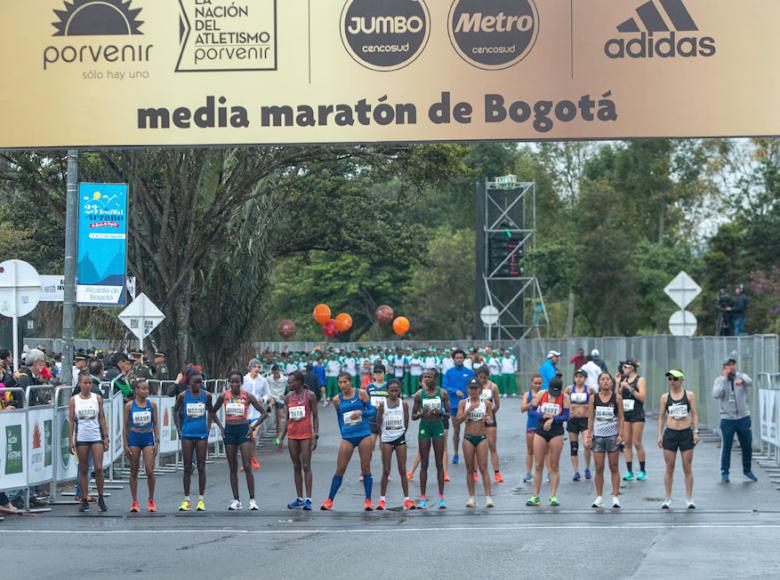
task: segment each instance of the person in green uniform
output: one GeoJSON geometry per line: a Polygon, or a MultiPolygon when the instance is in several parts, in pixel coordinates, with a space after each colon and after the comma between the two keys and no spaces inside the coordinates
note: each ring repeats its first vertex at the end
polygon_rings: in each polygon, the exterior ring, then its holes
{"type": "Polygon", "coordinates": [[[437,371],[433,369],[426,369],[423,374],[422,379],[424,387],[415,393],[412,420],[420,420],[418,443],[421,461],[420,472],[420,500],[417,505],[422,509],[427,507],[426,491],[427,487],[427,477],[430,449],[433,445],[436,466],[439,496],[438,509],[446,509],[444,494],[445,476],[444,453],[446,448],[445,427],[445,421],[449,422],[449,401],[446,391],[436,386],[436,379],[437,371]]]}

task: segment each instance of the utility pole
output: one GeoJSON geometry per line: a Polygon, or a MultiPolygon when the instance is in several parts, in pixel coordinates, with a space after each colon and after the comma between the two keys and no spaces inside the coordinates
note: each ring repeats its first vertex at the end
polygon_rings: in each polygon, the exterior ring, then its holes
{"type": "Polygon", "coordinates": [[[69,149],[67,155],[67,185],[64,277],[63,328],[62,378],[63,384],[68,385],[73,383],[72,368],[75,353],[74,341],[75,337],[76,306],[77,240],[79,196],[78,185],[79,175],[78,166],[79,158],[78,149],[69,149]]]}

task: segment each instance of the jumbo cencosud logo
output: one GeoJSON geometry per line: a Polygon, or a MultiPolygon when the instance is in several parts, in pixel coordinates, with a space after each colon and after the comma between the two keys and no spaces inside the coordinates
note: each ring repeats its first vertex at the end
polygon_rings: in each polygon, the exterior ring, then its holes
{"type": "Polygon", "coordinates": [[[429,39],[431,26],[429,10],[424,0],[348,0],[342,11],[340,24],[342,41],[349,54],[360,64],[370,69],[380,71],[394,71],[409,65],[423,52],[429,39]]]}
{"type": "Polygon", "coordinates": [[[618,25],[616,30],[621,35],[607,41],[604,48],[606,56],[612,59],[632,59],[713,57],[716,53],[716,41],[714,37],[702,34],[697,23],[682,0],[647,0],[636,9],[636,14],[618,25]]]}
{"type": "MultiPolygon", "coordinates": [[[[66,0],[60,9],[54,9],[55,21],[51,23],[55,30],[52,35],[55,39],[43,50],[43,67],[46,71],[56,65],[114,65],[148,63],[153,45],[141,42],[143,22],[141,18],[143,8],[137,5],[139,0],[66,0]],[[123,41],[119,41],[119,37],[128,37],[123,41]],[[115,40],[106,42],[110,38],[115,40]]],[[[100,71],[104,76],[92,78],[105,78],[105,71],[100,71]]]]}
{"type": "Polygon", "coordinates": [[[489,70],[497,70],[509,68],[522,61],[532,51],[539,32],[539,16],[534,0],[454,0],[449,13],[448,25],[450,40],[455,50],[467,63],[479,68],[489,70]]]}

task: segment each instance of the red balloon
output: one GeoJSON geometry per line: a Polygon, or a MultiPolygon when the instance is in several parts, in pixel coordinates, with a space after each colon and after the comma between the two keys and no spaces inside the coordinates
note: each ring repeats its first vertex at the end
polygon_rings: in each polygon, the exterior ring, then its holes
{"type": "Polygon", "coordinates": [[[387,324],[391,322],[394,317],[394,311],[390,306],[382,305],[377,308],[375,312],[375,316],[377,320],[381,324],[387,324]]]}
{"type": "Polygon", "coordinates": [[[330,320],[331,315],[331,311],[330,307],[324,304],[320,304],[315,307],[313,312],[313,316],[315,320],[318,324],[323,325],[330,320]]]}
{"type": "Polygon", "coordinates": [[[291,320],[283,320],[279,322],[278,329],[278,333],[284,340],[288,340],[294,336],[297,330],[295,323],[291,320]]]}
{"type": "Polygon", "coordinates": [[[393,322],[393,329],[396,334],[401,335],[405,335],[410,329],[410,321],[405,317],[397,317],[393,322]]]}
{"type": "Polygon", "coordinates": [[[339,333],[343,333],[349,331],[353,325],[353,319],[349,314],[345,313],[340,313],[335,319],[339,333]]]}
{"type": "Polygon", "coordinates": [[[339,333],[338,326],[336,320],[330,318],[323,326],[323,331],[327,337],[336,337],[339,333]]]}

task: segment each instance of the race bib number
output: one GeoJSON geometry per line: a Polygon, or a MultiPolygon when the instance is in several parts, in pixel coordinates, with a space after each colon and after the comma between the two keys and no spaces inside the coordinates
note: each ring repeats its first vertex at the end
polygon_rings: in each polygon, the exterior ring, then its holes
{"type": "Polygon", "coordinates": [[[556,416],[560,414],[561,410],[561,406],[557,404],[553,403],[545,403],[541,405],[540,410],[543,415],[551,415],[556,416]]]}
{"type": "Polygon", "coordinates": [[[371,396],[370,399],[370,403],[372,407],[377,408],[378,408],[380,404],[384,402],[387,398],[380,396],[371,396]]]}
{"type": "Polygon", "coordinates": [[[141,411],[133,413],[133,421],[134,425],[140,427],[149,425],[151,423],[152,415],[150,411],[141,411]]]}
{"type": "Polygon", "coordinates": [[[441,398],[439,397],[429,399],[422,399],[422,405],[423,409],[428,410],[432,410],[441,409],[441,398]]]}
{"type": "Polygon", "coordinates": [[[245,405],[240,401],[229,401],[225,407],[225,412],[227,416],[232,417],[239,417],[244,415],[245,409],[245,405]]]}
{"type": "Polygon", "coordinates": [[[485,411],[475,410],[469,413],[469,420],[473,422],[476,422],[483,421],[485,417],[485,411]]]}
{"type": "Polygon", "coordinates": [[[188,417],[199,418],[204,416],[206,411],[205,403],[188,403],[186,406],[186,413],[188,417]]]}
{"type": "Polygon", "coordinates": [[[687,418],[689,413],[687,405],[679,404],[672,404],[668,409],[668,414],[671,418],[676,419],[683,419],[687,418]]]}
{"type": "Polygon", "coordinates": [[[294,406],[289,408],[289,419],[292,421],[299,421],[305,419],[306,415],[306,406],[294,406]]]}
{"type": "Polygon", "coordinates": [[[86,408],[79,409],[78,414],[78,419],[83,421],[92,420],[96,419],[97,413],[96,409],[90,407],[86,408]]]}
{"type": "Polygon", "coordinates": [[[385,420],[385,425],[386,429],[390,430],[394,430],[403,429],[404,425],[403,418],[397,417],[386,417],[385,420]]]}
{"type": "Polygon", "coordinates": [[[633,399],[625,399],[624,398],[623,403],[624,412],[630,412],[634,411],[635,405],[635,400],[633,399]]]}
{"type": "Polygon", "coordinates": [[[587,394],[585,393],[576,393],[572,392],[571,395],[571,402],[575,404],[585,404],[587,401],[587,394]]]}
{"type": "Polygon", "coordinates": [[[354,411],[349,411],[342,414],[342,418],[345,425],[358,425],[361,421],[361,416],[358,412],[354,411]]]}
{"type": "Polygon", "coordinates": [[[615,415],[613,407],[609,407],[595,406],[595,416],[597,420],[602,421],[608,421],[613,420],[615,415]]]}

